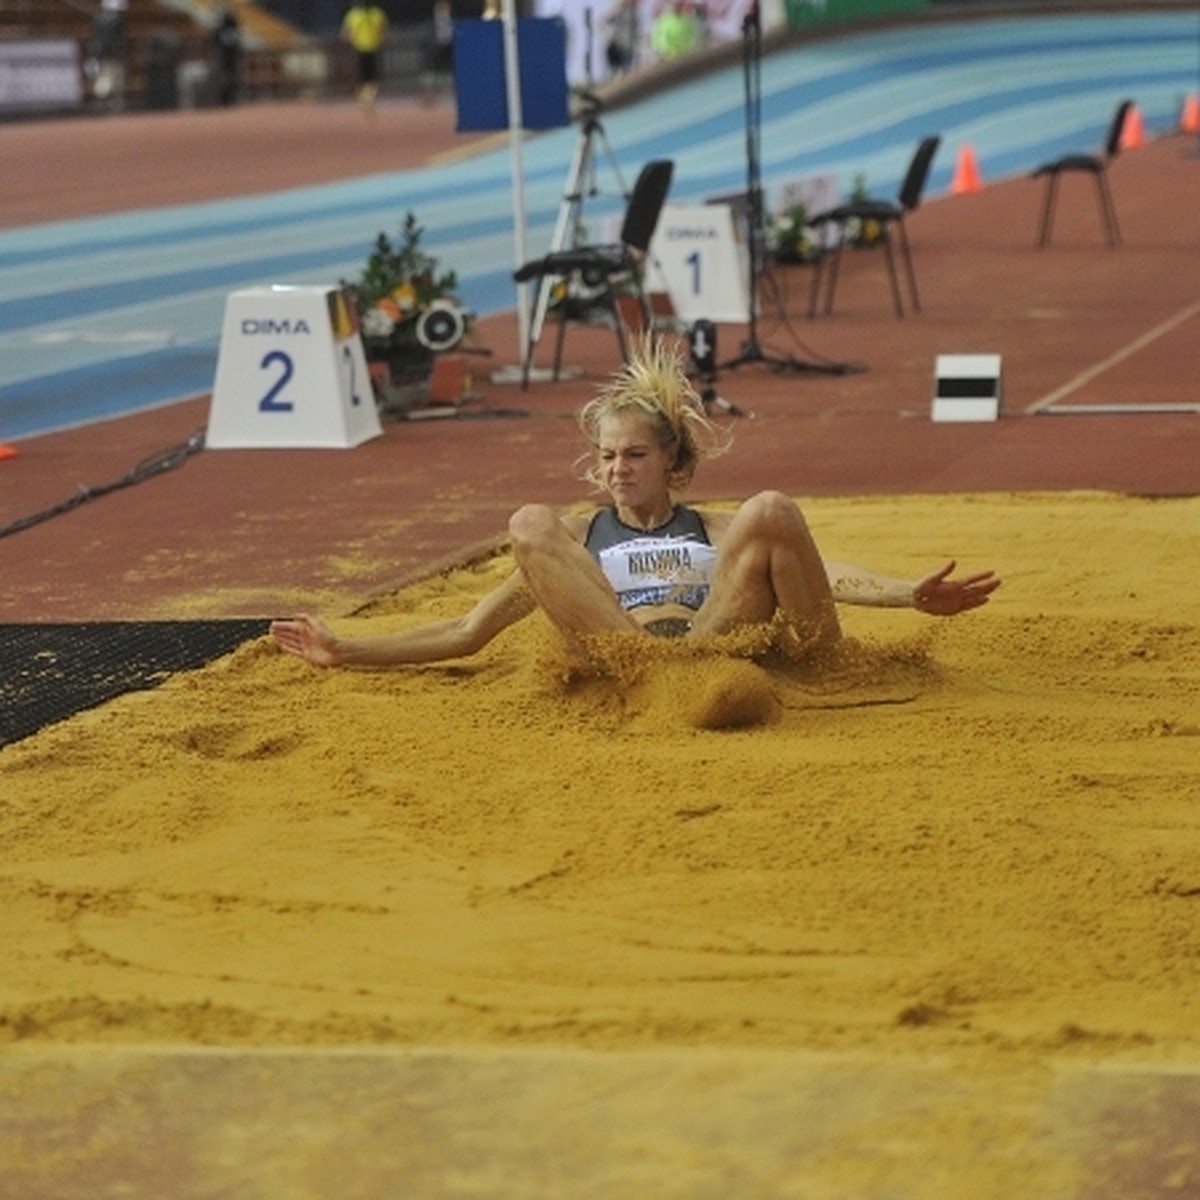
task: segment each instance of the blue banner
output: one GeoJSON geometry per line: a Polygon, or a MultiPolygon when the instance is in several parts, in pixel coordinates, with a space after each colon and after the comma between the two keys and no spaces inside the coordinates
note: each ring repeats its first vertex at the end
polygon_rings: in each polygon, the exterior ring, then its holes
{"type": "MultiPolygon", "coordinates": [[[[455,20],[454,25],[454,73],[458,132],[508,129],[509,122],[503,37],[505,29],[501,20],[455,20]]],[[[538,130],[567,126],[570,122],[566,68],[566,38],[564,22],[557,18],[521,18],[517,24],[517,44],[523,129],[538,130]]]]}

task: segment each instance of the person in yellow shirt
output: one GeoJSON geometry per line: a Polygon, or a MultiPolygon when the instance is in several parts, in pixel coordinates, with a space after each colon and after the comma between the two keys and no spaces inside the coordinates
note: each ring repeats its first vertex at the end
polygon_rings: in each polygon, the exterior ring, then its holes
{"type": "Polygon", "coordinates": [[[704,41],[703,27],[691,0],[677,0],[672,6],[662,11],[652,28],[651,35],[652,47],[662,61],[674,59],[700,48],[704,41]]]}
{"type": "Polygon", "coordinates": [[[342,23],[342,36],[353,48],[357,57],[358,84],[357,99],[365,114],[373,115],[379,88],[380,72],[380,52],[387,34],[388,18],[382,8],[365,0],[356,0],[347,10],[342,23]]]}

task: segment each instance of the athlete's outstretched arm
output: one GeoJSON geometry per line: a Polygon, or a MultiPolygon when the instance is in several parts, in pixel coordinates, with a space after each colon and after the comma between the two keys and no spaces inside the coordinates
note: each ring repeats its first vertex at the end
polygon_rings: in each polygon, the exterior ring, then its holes
{"type": "Polygon", "coordinates": [[[386,667],[427,663],[468,656],[480,650],[504,630],[532,612],[535,605],[519,574],[515,572],[501,585],[485,596],[465,615],[393,633],[353,638],[339,637],[320,620],[307,614],[272,622],[270,631],[283,650],[318,666],[386,667]]]}
{"type": "Polygon", "coordinates": [[[859,566],[826,562],[826,569],[834,599],[840,603],[876,607],[911,607],[931,615],[950,616],[984,605],[1001,582],[992,571],[979,572],[956,579],[950,578],[956,565],[952,560],[939,570],[915,582],[886,576],[859,566]]]}

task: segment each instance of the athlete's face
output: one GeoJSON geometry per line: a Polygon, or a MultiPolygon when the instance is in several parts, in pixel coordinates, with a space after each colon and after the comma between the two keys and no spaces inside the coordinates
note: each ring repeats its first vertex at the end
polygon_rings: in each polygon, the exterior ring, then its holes
{"type": "Polygon", "coordinates": [[[659,443],[650,420],[635,414],[620,414],[603,418],[599,424],[598,455],[603,483],[617,505],[633,509],[653,508],[662,504],[669,496],[668,480],[674,461],[674,447],[664,447],[659,443]]]}

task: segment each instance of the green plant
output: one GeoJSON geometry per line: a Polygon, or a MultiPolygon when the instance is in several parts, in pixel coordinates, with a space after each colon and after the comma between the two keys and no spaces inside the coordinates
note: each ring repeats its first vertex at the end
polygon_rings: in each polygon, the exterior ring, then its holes
{"type": "Polygon", "coordinates": [[[439,302],[458,303],[455,291],[458,281],[454,270],[441,270],[437,259],[422,247],[423,228],[410,210],[406,215],[397,241],[382,232],[378,236],[357,283],[342,283],[354,297],[360,317],[362,339],[368,360],[388,362],[397,378],[423,374],[429,367],[433,354],[417,337],[418,319],[431,306],[439,302]]]}
{"type": "Polygon", "coordinates": [[[809,217],[805,204],[796,203],[778,213],[769,215],[766,227],[767,249],[777,261],[787,263],[800,263],[814,261],[821,253],[820,244],[809,223],[809,217]]]}

